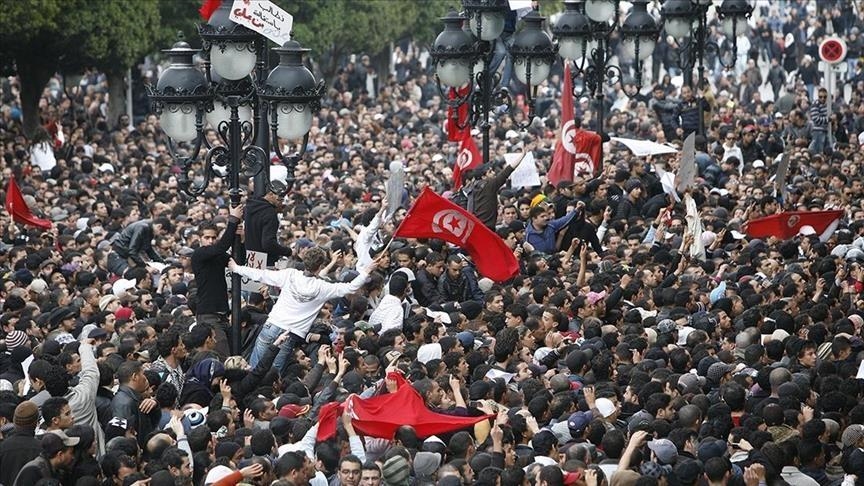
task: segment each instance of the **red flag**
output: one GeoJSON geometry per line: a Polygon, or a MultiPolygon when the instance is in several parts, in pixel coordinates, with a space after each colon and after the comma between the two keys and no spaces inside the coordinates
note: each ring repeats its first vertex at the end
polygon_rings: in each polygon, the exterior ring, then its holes
{"type": "Polygon", "coordinates": [[[221,6],[221,0],[205,0],[199,10],[200,15],[203,20],[207,22],[215,11],[221,6]]]}
{"type": "Polygon", "coordinates": [[[12,217],[14,221],[20,223],[45,229],[51,229],[53,225],[51,221],[35,217],[31,212],[25,202],[18,186],[13,177],[9,182],[6,194],[5,207],[7,211],[12,217]]]}
{"type": "Polygon", "coordinates": [[[418,437],[425,437],[457,431],[488,419],[488,415],[468,417],[441,414],[430,411],[417,391],[398,373],[390,373],[387,377],[396,380],[398,388],[396,392],[364,399],[352,394],[344,403],[331,402],[322,407],[319,417],[318,441],[324,441],[336,435],[336,419],[346,409],[351,416],[354,429],[362,436],[392,439],[397,429],[403,425],[411,425],[415,430],[418,437]]]}
{"type": "Polygon", "coordinates": [[[572,181],[575,173],[583,173],[588,175],[592,178],[597,176],[602,171],[602,139],[597,133],[588,131],[575,126],[574,120],[573,91],[569,64],[565,62],[562,96],[562,126],[556,144],[551,165],[547,174],[549,182],[556,186],[562,181],[572,181]]]}
{"type": "Polygon", "coordinates": [[[470,132],[470,131],[464,133],[464,137],[460,140],[459,150],[453,172],[453,180],[454,178],[453,190],[458,191],[462,185],[462,171],[473,169],[480,166],[482,161],[482,157],[470,132]]]}
{"type": "MultiPolygon", "coordinates": [[[[447,119],[445,123],[445,130],[448,136],[448,141],[455,142],[463,140],[464,136],[470,135],[470,126],[467,119],[468,115],[469,103],[467,101],[456,108],[448,106],[447,115],[447,119]],[[465,128],[458,128],[462,126],[465,128]]],[[[449,100],[461,99],[468,95],[471,86],[467,84],[461,88],[450,88],[448,95],[449,100]]]]}
{"type": "Polygon", "coordinates": [[[438,195],[427,187],[423,191],[409,211],[393,236],[441,239],[465,249],[471,256],[480,274],[497,282],[506,281],[519,273],[519,266],[514,254],[497,234],[488,228],[477,218],[457,205],[438,195]]]}
{"type": "Polygon", "coordinates": [[[828,211],[798,211],[786,212],[752,220],[747,224],[746,233],[752,238],[764,238],[772,236],[785,240],[795,237],[804,226],[810,226],[822,241],[826,241],[836,229],[844,213],[840,210],[832,210],[828,211]]]}

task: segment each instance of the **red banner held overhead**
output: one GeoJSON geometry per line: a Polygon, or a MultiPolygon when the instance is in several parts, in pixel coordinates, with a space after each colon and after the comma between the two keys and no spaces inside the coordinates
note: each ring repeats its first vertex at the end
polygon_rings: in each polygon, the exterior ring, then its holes
{"type": "Polygon", "coordinates": [[[488,228],[473,215],[457,205],[435,193],[427,187],[418,198],[395,233],[395,237],[424,238],[436,238],[446,241],[466,250],[471,256],[480,274],[497,282],[507,281],[519,273],[519,265],[512,251],[497,234],[488,228]]]}

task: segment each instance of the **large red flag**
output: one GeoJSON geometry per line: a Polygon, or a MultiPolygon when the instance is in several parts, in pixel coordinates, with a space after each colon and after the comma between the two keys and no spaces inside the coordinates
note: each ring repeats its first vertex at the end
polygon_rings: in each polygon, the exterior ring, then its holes
{"type": "Polygon", "coordinates": [[[519,273],[519,266],[514,254],[497,234],[488,228],[477,218],[457,205],[440,196],[427,187],[423,191],[406,215],[403,221],[397,229],[394,236],[421,238],[435,238],[444,240],[465,249],[471,256],[480,274],[497,282],[506,281],[519,273]]]}
{"type": "Polygon", "coordinates": [[[562,125],[556,144],[551,165],[547,174],[549,182],[556,186],[562,181],[572,181],[575,173],[584,174],[592,178],[597,176],[602,170],[602,161],[601,157],[602,145],[602,139],[597,133],[588,131],[575,126],[574,120],[573,91],[569,64],[565,62],[563,87],[562,92],[562,113],[561,117],[562,125]]]}
{"type": "MultiPolygon", "coordinates": [[[[465,102],[458,106],[458,108],[448,107],[447,114],[447,119],[445,123],[445,130],[448,137],[448,141],[455,142],[462,141],[465,136],[470,134],[471,127],[467,120],[468,116],[469,102],[465,102]],[[461,126],[465,128],[458,128],[461,126]]],[[[449,88],[448,97],[452,102],[452,100],[464,98],[469,93],[471,86],[466,84],[463,88],[449,88]]]]}
{"type": "Polygon", "coordinates": [[[48,220],[35,217],[31,212],[25,201],[13,177],[9,182],[6,194],[5,207],[7,211],[12,217],[14,221],[20,223],[45,229],[51,229],[53,224],[48,220]]]}
{"type": "Polygon", "coordinates": [[[482,157],[477,147],[473,137],[468,130],[460,141],[459,150],[453,170],[453,190],[458,191],[462,185],[462,171],[473,169],[480,166],[482,161],[482,157]]]}
{"type": "Polygon", "coordinates": [[[749,221],[746,228],[746,233],[752,238],[764,238],[772,236],[782,239],[790,239],[798,235],[802,227],[810,226],[822,241],[826,241],[836,229],[844,213],[840,210],[830,210],[828,211],[793,211],[780,213],[749,221]]]}
{"type": "Polygon", "coordinates": [[[490,417],[484,415],[471,417],[447,415],[433,412],[428,409],[419,393],[398,373],[390,373],[387,377],[396,380],[398,388],[396,392],[364,399],[352,394],[344,403],[331,402],[323,406],[319,415],[318,441],[324,441],[336,435],[337,418],[346,409],[352,418],[352,424],[358,434],[370,437],[392,439],[397,429],[403,425],[411,425],[419,438],[452,432],[470,427],[490,417]]]}

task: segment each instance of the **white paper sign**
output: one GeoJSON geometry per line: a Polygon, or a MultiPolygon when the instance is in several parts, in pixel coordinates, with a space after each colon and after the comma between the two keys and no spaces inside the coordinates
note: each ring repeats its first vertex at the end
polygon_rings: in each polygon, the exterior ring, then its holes
{"type": "Polygon", "coordinates": [[[250,29],[263,35],[280,46],[289,41],[293,23],[293,16],[268,0],[235,0],[233,4],[229,19],[234,22],[250,29]]]}
{"type": "MultiPolygon", "coordinates": [[[[267,254],[262,252],[247,250],[246,264],[245,266],[261,270],[267,269],[267,254]]],[[[241,290],[249,292],[260,292],[261,287],[265,284],[241,276],[241,290]]],[[[228,289],[231,290],[232,274],[226,267],[225,272],[228,289]]]]}
{"type": "Polygon", "coordinates": [[[511,11],[514,11],[524,9],[532,9],[532,0],[507,0],[511,11]]]}
{"type": "MultiPolygon", "coordinates": [[[[267,269],[267,253],[262,252],[247,250],[246,265],[248,267],[263,270],[267,269]]],[[[241,278],[241,286],[242,290],[252,292],[259,292],[263,284],[262,283],[245,278],[241,278]]]]}
{"type": "Polygon", "coordinates": [[[25,395],[29,393],[31,384],[29,378],[29,368],[35,358],[31,353],[21,364],[23,370],[24,376],[23,384],[24,384],[23,394],[25,395]]]}
{"type": "Polygon", "coordinates": [[[635,156],[642,156],[666,154],[673,154],[678,152],[678,150],[672,147],[654,142],[645,140],[640,140],[615,137],[610,137],[611,140],[625,145],[635,156]]]}
{"type": "Polygon", "coordinates": [[[856,379],[864,379],[864,362],[863,360],[859,366],[859,367],[858,371],[856,375],[856,379]]]}
{"type": "MultiPolygon", "coordinates": [[[[540,186],[541,184],[538,170],[536,166],[535,160],[532,152],[528,152],[520,164],[509,177],[512,188],[531,187],[540,186]]],[[[522,157],[522,153],[511,153],[504,155],[506,163],[510,164],[522,157]]]]}

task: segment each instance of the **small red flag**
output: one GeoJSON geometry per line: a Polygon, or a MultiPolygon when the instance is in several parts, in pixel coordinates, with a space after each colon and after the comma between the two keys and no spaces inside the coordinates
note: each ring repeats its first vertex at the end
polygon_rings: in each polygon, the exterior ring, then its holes
{"type": "MultiPolygon", "coordinates": [[[[461,141],[466,135],[470,136],[470,125],[467,120],[468,116],[469,103],[465,102],[457,108],[448,107],[447,114],[447,119],[445,123],[445,130],[448,136],[448,141],[455,142],[461,141]],[[458,128],[461,126],[465,128],[458,128]]],[[[448,97],[451,101],[460,98],[467,96],[470,90],[470,84],[460,88],[449,88],[448,97]]]]}
{"type": "Polygon", "coordinates": [[[826,241],[836,229],[844,213],[842,210],[831,210],[827,211],[793,211],[780,213],[749,221],[746,228],[746,233],[753,238],[766,238],[772,236],[785,240],[795,237],[804,226],[810,226],[821,241],[826,241]]]}
{"type": "Polygon", "coordinates": [[[556,143],[551,166],[548,171],[547,176],[550,183],[556,186],[562,181],[572,181],[575,173],[585,174],[593,178],[600,174],[602,170],[602,139],[597,133],[585,130],[575,126],[574,117],[572,80],[570,74],[570,66],[565,61],[564,77],[562,93],[562,126],[556,143]]]}
{"type": "Polygon", "coordinates": [[[473,169],[480,166],[482,161],[482,157],[477,147],[473,137],[470,132],[464,132],[464,136],[460,141],[459,150],[453,171],[453,190],[458,191],[462,185],[462,172],[468,170],[473,169]]]}
{"type": "Polygon", "coordinates": [[[51,229],[53,225],[51,221],[35,217],[31,212],[25,202],[18,186],[13,177],[9,182],[6,194],[5,207],[7,211],[12,217],[14,221],[20,223],[45,229],[51,229]]]}
{"type": "Polygon", "coordinates": [[[425,437],[452,432],[470,427],[490,417],[484,415],[468,417],[436,413],[428,409],[422,397],[399,373],[389,373],[388,378],[395,380],[398,388],[396,392],[364,399],[352,394],[344,403],[331,402],[323,406],[319,415],[318,441],[324,441],[336,435],[336,425],[337,419],[346,409],[352,418],[352,424],[358,434],[370,437],[392,439],[400,426],[409,425],[414,428],[418,437],[425,437]]]}
{"type": "Polygon", "coordinates": [[[519,273],[519,265],[512,251],[497,234],[488,228],[476,217],[457,205],[435,193],[427,187],[423,191],[409,211],[393,236],[416,238],[436,238],[446,241],[466,250],[471,256],[480,274],[497,282],[506,281],[519,273]]]}
{"type": "Polygon", "coordinates": [[[221,0],[205,0],[199,10],[199,13],[202,19],[207,22],[215,11],[221,6],[221,0]]]}

